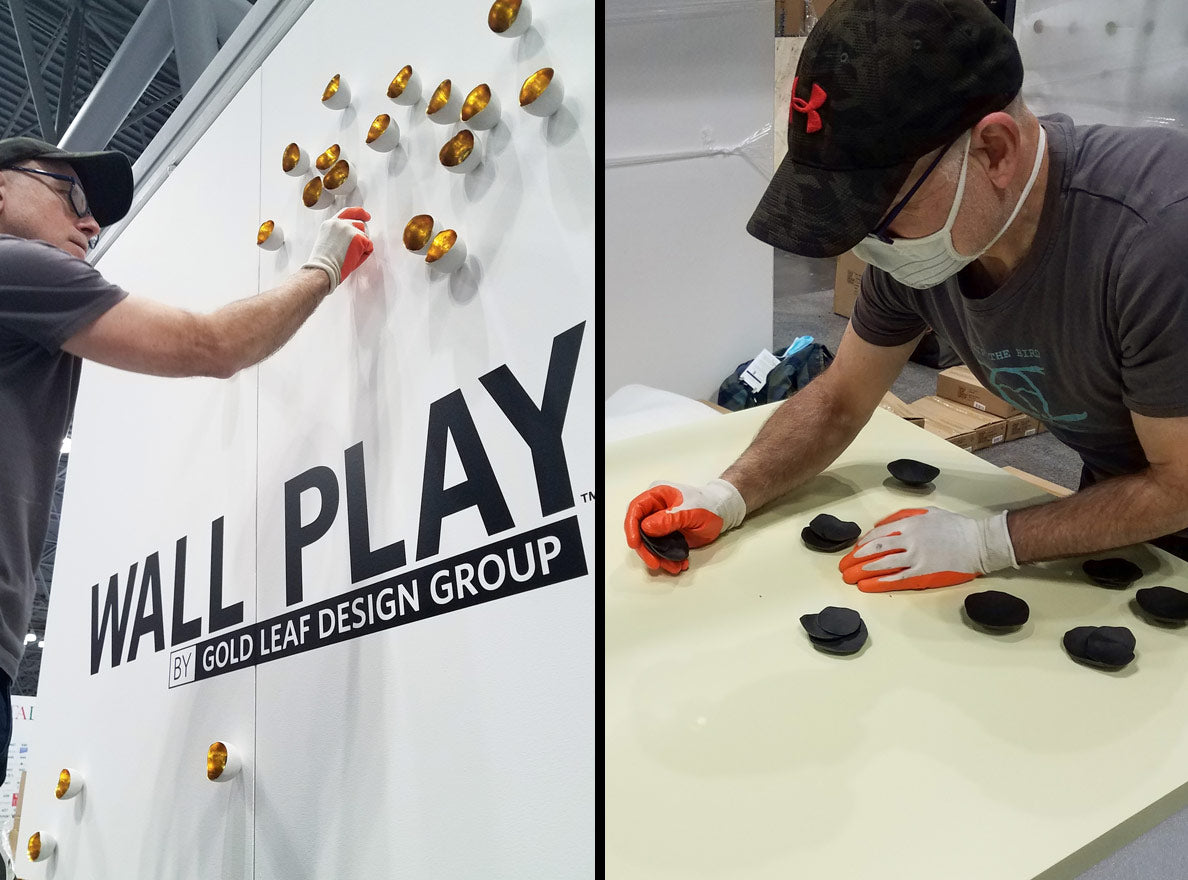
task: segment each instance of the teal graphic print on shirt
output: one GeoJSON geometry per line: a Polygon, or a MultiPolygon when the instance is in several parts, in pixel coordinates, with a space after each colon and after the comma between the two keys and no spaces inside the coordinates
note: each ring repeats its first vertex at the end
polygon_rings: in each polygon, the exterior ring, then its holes
{"type": "Polygon", "coordinates": [[[1041,387],[1045,369],[1041,364],[1021,365],[1005,365],[1001,362],[1008,359],[1018,360],[1029,359],[1039,360],[1041,356],[1038,349],[1029,348],[1012,351],[1008,349],[987,353],[978,359],[987,373],[987,383],[996,394],[1021,411],[1043,422],[1050,423],[1067,423],[1084,421],[1087,417],[1087,412],[1059,414],[1053,412],[1041,387]]]}

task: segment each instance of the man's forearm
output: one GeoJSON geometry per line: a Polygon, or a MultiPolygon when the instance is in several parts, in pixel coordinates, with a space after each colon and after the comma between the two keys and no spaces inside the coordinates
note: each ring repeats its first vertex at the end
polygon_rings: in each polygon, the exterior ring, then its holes
{"type": "Polygon", "coordinates": [[[1182,488],[1161,484],[1148,470],[1137,474],[1111,478],[1082,490],[1068,498],[1014,511],[1008,515],[1008,526],[1018,563],[1032,562],[1103,551],[1157,538],[1188,527],[1188,497],[1182,488]]]}
{"type": "Polygon", "coordinates": [[[231,375],[268,357],[288,341],[308,318],[329,292],[330,284],[326,272],[315,268],[302,268],[274,288],[251,297],[228,304],[209,315],[221,351],[226,375],[231,375]]]}
{"type": "Polygon", "coordinates": [[[846,449],[865,423],[835,404],[826,373],[800,391],[778,408],[738,460],[721,477],[734,485],[745,500],[749,514],[807,481],[822,471],[846,449]]]}

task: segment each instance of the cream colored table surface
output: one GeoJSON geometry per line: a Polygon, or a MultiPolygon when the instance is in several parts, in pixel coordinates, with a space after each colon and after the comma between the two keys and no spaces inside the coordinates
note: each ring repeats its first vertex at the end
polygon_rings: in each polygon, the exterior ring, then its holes
{"type": "Polygon", "coordinates": [[[692,567],[679,577],[651,574],[622,541],[622,518],[629,499],[657,478],[699,483],[714,477],[743,449],[772,409],[764,407],[688,428],[651,434],[608,447],[606,455],[606,866],[611,880],[631,878],[893,878],[961,880],[1073,876],[1188,802],[1188,630],[1158,628],[1139,619],[1129,605],[1138,587],[1162,584],[1184,587],[1188,564],[1145,545],[1121,551],[1148,572],[1134,588],[1115,592],[1087,583],[1076,560],[1035,566],[948,589],[869,595],[843,583],[836,567],[841,554],[820,554],[804,548],[798,533],[816,513],[828,512],[866,527],[895,509],[930,504],[971,515],[1049,498],[1025,482],[881,410],[846,453],[808,486],[692,556],[692,567]],[[1078,625],[1126,625],[1138,637],[1137,658],[1126,670],[1110,673],[1074,664],[1060,646],[1063,632],[1078,625]],[[868,644],[854,657],[827,656],[812,648],[797,619],[831,604],[859,610],[871,631],[868,644]],[[1018,633],[996,637],[976,632],[961,621],[964,596],[995,587],[1027,600],[1032,618],[1018,633]],[[900,457],[924,458],[943,470],[925,497],[890,485],[885,463],[900,457]]]}

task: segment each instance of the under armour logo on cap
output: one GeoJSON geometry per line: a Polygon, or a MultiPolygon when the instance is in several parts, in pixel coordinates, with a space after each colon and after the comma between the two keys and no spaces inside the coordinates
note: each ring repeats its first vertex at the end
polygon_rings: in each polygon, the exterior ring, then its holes
{"type": "Polygon", "coordinates": [[[827,95],[824,89],[814,83],[811,90],[810,97],[807,101],[796,96],[798,77],[794,78],[789,116],[789,122],[791,122],[795,112],[805,113],[807,117],[806,133],[814,133],[822,128],[821,116],[817,111],[825,102],[827,95]]]}

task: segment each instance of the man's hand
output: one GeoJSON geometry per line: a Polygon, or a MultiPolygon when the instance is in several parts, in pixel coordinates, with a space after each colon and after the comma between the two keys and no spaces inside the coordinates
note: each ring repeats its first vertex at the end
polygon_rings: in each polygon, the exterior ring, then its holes
{"type": "Polygon", "coordinates": [[[725,480],[717,479],[702,487],[660,482],[654,483],[629,504],[624,527],[628,544],[651,569],[661,568],[674,575],[688,568],[688,560],[675,561],[658,558],[642,543],[641,530],[653,538],[679,531],[683,533],[692,549],[712,543],[722,532],[741,524],[746,514],[746,505],[735,487],[725,480]]]}
{"type": "Polygon", "coordinates": [[[937,508],[901,510],[880,521],[838,565],[844,581],[866,592],[928,589],[965,583],[981,575],[1005,568],[1017,566],[1004,512],[984,519],[974,519],[937,508]]]}
{"type": "Polygon", "coordinates": [[[322,224],[309,259],[300,268],[318,268],[325,271],[330,281],[330,293],[373,253],[373,245],[367,234],[365,223],[372,216],[361,207],[349,207],[339,212],[335,217],[325,220],[322,224]]]}

